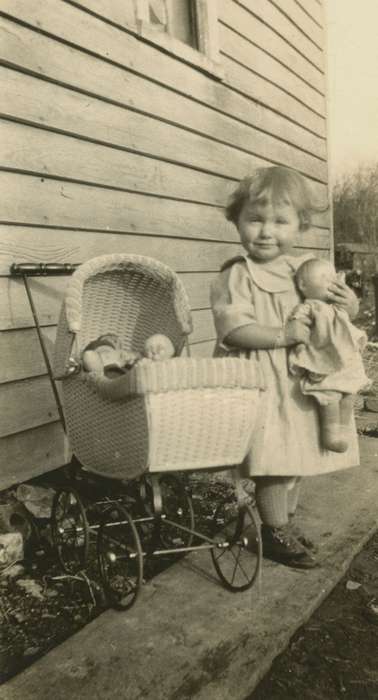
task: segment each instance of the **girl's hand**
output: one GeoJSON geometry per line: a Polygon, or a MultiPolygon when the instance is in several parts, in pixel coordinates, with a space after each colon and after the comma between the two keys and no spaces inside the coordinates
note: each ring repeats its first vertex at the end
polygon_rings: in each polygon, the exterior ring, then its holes
{"type": "Polygon", "coordinates": [[[353,319],[357,316],[359,308],[359,302],[354,292],[347,286],[345,282],[338,280],[330,285],[328,288],[328,292],[327,301],[336,304],[347,312],[350,318],[353,319]]]}
{"type": "Polygon", "coordinates": [[[285,346],[289,346],[301,343],[308,344],[310,339],[310,326],[312,320],[303,318],[303,320],[292,320],[287,322],[284,328],[284,338],[285,346]]]}

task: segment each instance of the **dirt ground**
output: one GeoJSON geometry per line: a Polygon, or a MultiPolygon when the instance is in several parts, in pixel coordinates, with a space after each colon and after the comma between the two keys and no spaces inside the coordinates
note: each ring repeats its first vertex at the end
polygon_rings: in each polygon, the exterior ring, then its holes
{"type": "Polygon", "coordinates": [[[378,535],[377,533],[356,557],[346,574],[330,595],[309,620],[293,637],[286,651],[275,660],[271,669],[248,700],[338,700],[342,698],[349,700],[377,700],[378,696],[378,535]]]}

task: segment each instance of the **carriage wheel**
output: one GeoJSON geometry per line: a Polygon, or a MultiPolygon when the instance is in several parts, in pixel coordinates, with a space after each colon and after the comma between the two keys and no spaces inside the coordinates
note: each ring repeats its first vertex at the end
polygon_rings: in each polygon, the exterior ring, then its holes
{"type": "Polygon", "coordinates": [[[89,541],[89,527],[84,507],[78,494],[75,490],[66,488],[56,492],[53,503],[51,518],[52,539],[57,551],[57,555],[60,563],[64,571],[68,573],[74,573],[84,568],[88,557],[89,541]]]}
{"type": "Polygon", "coordinates": [[[232,591],[242,591],[251,587],[257,578],[260,571],[262,559],[262,546],[260,529],[252,507],[246,504],[240,505],[235,501],[229,502],[225,501],[218,506],[214,516],[213,531],[212,535],[214,539],[220,546],[210,551],[218,575],[226,587],[232,591]],[[221,546],[225,543],[229,546],[221,546]]]}
{"type": "Polygon", "coordinates": [[[134,604],[140,590],[143,578],[143,556],[140,541],[137,530],[129,514],[123,506],[116,504],[106,511],[103,521],[99,529],[97,541],[97,549],[99,566],[106,595],[110,604],[117,609],[126,610],[134,604]]]}
{"type": "Polygon", "coordinates": [[[160,522],[160,540],[164,547],[171,548],[187,547],[191,546],[193,539],[193,532],[195,525],[195,521],[192,500],[185,488],[180,482],[178,478],[171,474],[165,474],[159,480],[162,502],[162,513],[170,520],[191,530],[191,532],[187,532],[171,525],[163,519],[160,522]]]}

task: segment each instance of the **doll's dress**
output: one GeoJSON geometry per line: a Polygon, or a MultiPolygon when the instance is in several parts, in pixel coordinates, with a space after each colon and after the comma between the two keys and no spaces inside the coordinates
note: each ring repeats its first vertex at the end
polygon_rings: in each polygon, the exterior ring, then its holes
{"type": "Polygon", "coordinates": [[[346,453],[336,453],[324,449],[321,444],[317,403],[312,396],[302,395],[298,377],[291,375],[288,369],[288,354],[286,348],[275,348],[267,350],[245,350],[231,347],[223,341],[233,329],[255,323],[282,329],[294,309],[301,301],[294,282],[294,274],[301,263],[315,256],[309,254],[300,256],[283,255],[268,263],[256,263],[246,255],[229,262],[213,283],[211,293],[211,303],[218,341],[215,350],[215,356],[230,356],[245,357],[257,363],[265,382],[266,390],[261,392],[258,418],[254,428],[250,449],[244,464],[244,475],[249,476],[301,476],[321,474],[358,465],[359,455],[357,436],[353,417],[350,428],[351,437],[346,453]]]}
{"type": "Polygon", "coordinates": [[[300,386],[303,394],[313,396],[319,404],[326,405],[339,400],[341,394],[354,394],[371,384],[364,369],[361,353],[367,342],[367,335],[351,323],[346,311],[336,305],[327,303],[323,301],[310,299],[301,304],[295,314],[296,318],[303,314],[312,321],[309,345],[300,344],[290,349],[288,361],[290,372],[300,378],[300,386]]]}

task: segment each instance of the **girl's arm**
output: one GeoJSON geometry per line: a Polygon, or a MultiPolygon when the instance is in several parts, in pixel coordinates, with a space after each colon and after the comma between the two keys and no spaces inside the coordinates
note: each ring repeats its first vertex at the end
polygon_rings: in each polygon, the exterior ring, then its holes
{"type": "Polygon", "coordinates": [[[286,347],[300,343],[308,344],[310,336],[310,330],[305,321],[293,320],[286,323],[284,327],[274,327],[266,326],[254,323],[242,326],[231,331],[226,337],[223,342],[227,345],[233,347],[250,350],[265,349],[272,349],[286,347]]]}
{"type": "Polygon", "coordinates": [[[327,301],[336,304],[347,312],[352,321],[357,316],[359,309],[359,302],[354,292],[347,286],[345,282],[339,281],[331,284],[328,290],[328,296],[327,301]]]}

